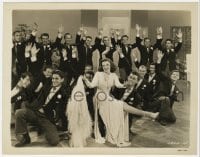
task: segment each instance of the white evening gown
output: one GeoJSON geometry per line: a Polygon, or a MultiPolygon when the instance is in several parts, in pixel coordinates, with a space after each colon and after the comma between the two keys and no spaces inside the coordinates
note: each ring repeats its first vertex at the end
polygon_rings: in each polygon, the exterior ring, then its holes
{"type": "Polygon", "coordinates": [[[67,109],[68,125],[69,132],[71,133],[70,146],[75,147],[83,147],[87,145],[86,140],[89,136],[90,137],[92,129],[92,123],[88,108],[87,104],[85,91],[82,79],[82,76],[80,76],[75,87],[73,88],[72,93],[67,105],[67,109]]]}
{"type": "Polygon", "coordinates": [[[122,143],[126,141],[129,141],[128,118],[128,113],[124,112],[123,107],[123,101],[118,100],[114,98],[110,95],[110,91],[113,86],[115,86],[119,88],[123,88],[123,86],[119,81],[118,76],[114,73],[109,73],[111,74],[107,75],[106,76],[104,72],[96,72],[95,76],[90,84],[90,88],[92,88],[97,87],[97,91],[95,95],[95,103],[96,107],[95,112],[95,138],[96,142],[101,143],[105,142],[104,141],[100,134],[98,126],[98,120],[97,111],[99,108],[99,113],[106,127],[106,135],[105,140],[113,144],[117,144],[122,143]]]}

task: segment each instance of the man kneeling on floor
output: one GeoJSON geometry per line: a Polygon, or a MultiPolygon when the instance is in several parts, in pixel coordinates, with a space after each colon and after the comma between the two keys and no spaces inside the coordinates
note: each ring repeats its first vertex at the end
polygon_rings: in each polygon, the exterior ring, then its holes
{"type": "Polygon", "coordinates": [[[15,145],[15,147],[21,147],[25,145],[30,143],[31,141],[27,128],[27,123],[29,122],[37,124],[44,132],[47,141],[50,145],[55,146],[59,143],[59,136],[57,130],[56,123],[61,122],[62,129],[67,129],[67,119],[65,114],[65,110],[68,97],[68,88],[63,86],[64,79],[64,75],[61,71],[57,70],[53,72],[52,78],[52,82],[51,86],[44,86],[43,89],[39,95],[36,100],[35,100],[31,103],[26,103],[26,108],[17,110],[16,113],[15,131],[17,140],[20,142],[15,145]]]}

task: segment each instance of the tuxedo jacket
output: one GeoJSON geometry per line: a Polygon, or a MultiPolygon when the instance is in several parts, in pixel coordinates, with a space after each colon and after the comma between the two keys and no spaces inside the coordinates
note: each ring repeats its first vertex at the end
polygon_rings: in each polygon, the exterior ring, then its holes
{"type": "Polygon", "coordinates": [[[96,47],[92,46],[88,48],[87,49],[84,43],[85,43],[85,40],[81,40],[81,36],[77,34],[76,37],[76,41],[78,52],[78,59],[79,57],[78,64],[78,69],[81,75],[82,74],[83,74],[84,69],[85,65],[93,65],[92,61],[93,51],[96,49],[94,48],[96,47]]]}
{"type": "MultiPolygon", "coordinates": [[[[142,100],[140,95],[137,93],[136,88],[133,88],[133,89],[125,100],[122,101],[124,101],[128,104],[132,106],[136,107],[140,105],[141,105],[142,100]]],[[[116,99],[120,100],[122,99],[124,94],[126,90],[127,89],[123,89],[119,88],[121,89],[117,88],[113,88],[115,89],[112,91],[112,94],[116,99]]]]}
{"type": "Polygon", "coordinates": [[[14,111],[21,108],[21,106],[24,102],[24,104],[29,103],[31,103],[35,98],[35,96],[34,91],[32,87],[28,87],[30,88],[22,88],[19,92],[19,93],[12,97],[11,98],[11,103],[14,104],[14,111]]]}
{"type": "MultiPolygon", "coordinates": [[[[166,48],[164,48],[161,44],[161,42],[158,42],[156,45],[156,47],[164,53],[164,55],[161,61],[161,70],[164,71],[165,71],[165,70],[167,66],[168,63],[169,67],[170,72],[171,71],[176,69],[176,60],[177,54],[181,48],[182,47],[182,43],[180,42],[178,42],[177,46],[176,46],[173,48],[169,50],[169,53],[166,48]]],[[[162,40],[161,38],[160,40],[162,40]]]]}
{"type": "Polygon", "coordinates": [[[27,62],[25,56],[25,47],[26,43],[25,42],[21,43],[22,42],[18,43],[15,43],[12,49],[12,67],[16,66],[17,73],[19,76],[27,70],[27,62]]]}
{"type": "Polygon", "coordinates": [[[12,48],[12,69],[15,65],[17,72],[17,73],[19,76],[26,71],[27,71],[28,62],[26,58],[25,57],[25,48],[27,44],[27,43],[31,43],[33,44],[35,40],[35,36],[32,36],[32,34],[29,40],[16,43],[15,42],[12,48]]]}
{"type": "Polygon", "coordinates": [[[157,72],[159,76],[160,82],[152,97],[153,97],[153,99],[159,98],[160,96],[164,96],[169,97],[171,101],[177,101],[177,97],[180,92],[181,92],[177,86],[175,84],[175,87],[171,96],[170,93],[171,95],[171,90],[173,83],[170,78],[162,73],[162,69],[160,68],[162,68],[160,64],[156,64],[156,66],[157,72]]]}
{"type": "Polygon", "coordinates": [[[54,123],[63,117],[64,114],[65,116],[67,102],[69,97],[69,88],[62,86],[61,87],[50,100],[45,106],[45,102],[49,94],[52,87],[48,85],[47,85],[45,86],[44,86],[39,95],[32,103],[27,104],[27,107],[35,111],[37,111],[42,108],[43,108],[45,116],[52,122],[54,122],[54,123]]]}
{"type": "MultiPolygon", "coordinates": [[[[95,45],[94,48],[99,50],[100,54],[100,59],[102,59],[102,55],[103,51],[107,50],[106,49],[106,46],[103,44],[101,44],[102,40],[103,39],[101,39],[97,37],[96,37],[95,41],[95,45]]],[[[113,54],[116,50],[114,45],[112,44],[110,48],[110,50],[105,56],[110,59],[113,60],[113,54]]]]}

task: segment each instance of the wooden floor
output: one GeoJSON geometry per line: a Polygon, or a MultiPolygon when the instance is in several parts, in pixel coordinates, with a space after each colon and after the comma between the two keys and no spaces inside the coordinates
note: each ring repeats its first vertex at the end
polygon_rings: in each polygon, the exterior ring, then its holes
{"type": "MultiPolygon", "coordinates": [[[[146,119],[140,120],[139,124],[137,120],[133,119],[133,130],[132,128],[133,133],[130,134],[130,137],[132,145],[130,147],[142,147],[165,148],[175,148],[177,147],[182,148],[186,148],[188,147],[190,143],[189,138],[189,130],[190,122],[189,118],[190,112],[190,99],[189,101],[190,95],[190,87],[188,83],[184,81],[179,81],[178,83],[178,87],[183,91],[184,95],[184,101],[177,103],[177,101],[174,105],[174,111],[177,118],[177,120],[175,124],[164,126],[161,125],[157,122],[146,119]]],[[[49,147],[43,136],[38,136],[36,132],[37,131],[31,131],[30,134],[32,143],[26,146],[27,147],[49,147]]],[[[89,138],[87,142],[88,144],[87,148],[88,147],[116,147],[109,143],[101,144],[96,144],[93,138],[89,138]]],[[[70,141],[66,140],[62,140],[57,147],[69,147],[68,142],[70,141]]],[[[11,129],[11,135],[12,145],[16,144],[16,140],[14,134],[14,129],[11,129]]]]}

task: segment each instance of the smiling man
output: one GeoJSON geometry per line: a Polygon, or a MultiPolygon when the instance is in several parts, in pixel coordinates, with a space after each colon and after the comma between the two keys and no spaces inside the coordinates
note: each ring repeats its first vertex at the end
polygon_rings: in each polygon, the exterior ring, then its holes
{"type": "Polygon", "coordinates": [[[57,128],[63,130],[67,130],[67,119],[65,113],[68,96],[66,90],[67,88],[63,86],[64,79],[64,75],[60,70],[59,72],[58,70],[53,72],[52,77],[52,82],[51,86],[44,86],[37,99],[35,100],[31,103],[26,102],[26,108],[17,110],[16,115],[15,129],[16,137],[19,142],[14,146],[19,147],[21,147],[25,145],[30,143],[31,141],[29,134],[28,135],[27,124],[29,122],[34,122],[44,131],[46,139],[51,146],[55,146],[59,143],[59,139],[57,131],[57,128]],[[61,124],[58,122],[61,121],[61,124]]]}

